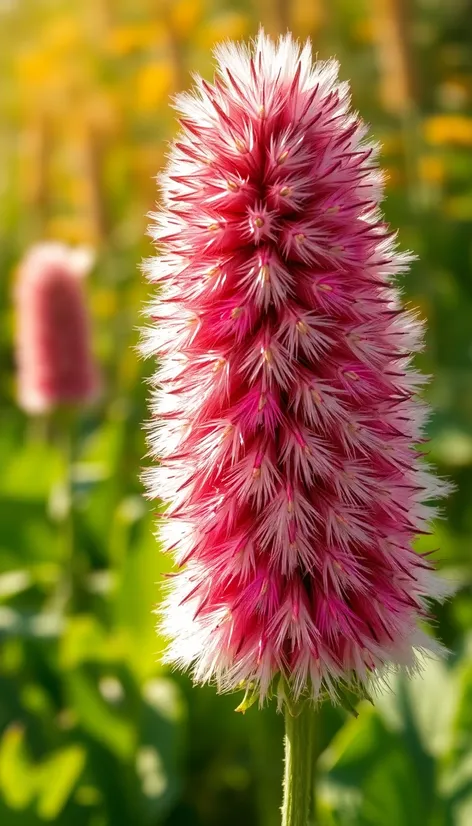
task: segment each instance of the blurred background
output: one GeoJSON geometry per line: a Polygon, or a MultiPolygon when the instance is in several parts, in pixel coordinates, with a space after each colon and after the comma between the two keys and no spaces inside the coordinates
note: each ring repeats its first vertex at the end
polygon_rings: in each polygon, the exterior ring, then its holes
{"type": "Polygon", "coordinates": [[[153,610],[168,563],[153,535],[153,514],[142,496],[139,474],[145,460],[146,378],[154,367],[136,356],[140,311],[149,291],[138,270],[139,261],[153,252],[145,235],[148,211],[155,203],[155,181],[176,123],[167,96],[188,86],[192,69],[211,77],[211,48],[219,39],[255,35],[260,21],[273,35],[289,28],[300,37],[310,36],[320,57],[338,56],[342,78],[351,80],[354,101],[383,146],[382,161],[388,173],[385,208],[389,222],[400,229],[401,248],[411,248],[420,256],[404,284],[405,299],[428,320],[427,349],[418,361],[435,378],[426,393],[435,411],[429,426],[431,459],[457,485],[435,530],[439,564],[458,585],[457,595],[437,612],[437,635],[453,652],[446,662],[428,664],[422,678],[395,680],[395,691],[381,698],[375,708],[361,702],[358,721],[341,710],[323,708],[318,723],[317,813],[320,826],[472,826],[472,0],[79,0],[0,0],[0,823],[4,826],[35,826],[48,822],[63,826],[277,826],[279,817],[283,719],[271,708],[234,714],[241,697],[217,697],[213,689],[192,688],[187,678],[167,672],[158,662],[163,643],[155,634],[153,610]],[[13,296],[18,263],[30,245],[43,238],[90,246],[96,253],[95,265],[85,284],[93,327],[93,347],[102,375],[102,396],[68,425],[68,450],[64,446],[64,428],[58,416],[27,416],[16,403],[13,296]]]}

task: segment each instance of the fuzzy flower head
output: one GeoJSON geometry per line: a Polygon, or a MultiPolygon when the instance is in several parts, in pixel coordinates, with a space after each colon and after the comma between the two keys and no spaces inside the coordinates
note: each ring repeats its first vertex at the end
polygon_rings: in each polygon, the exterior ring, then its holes
{"type": "Polygon", "coordinates": [[[177,98],[182,128],[161,181],[163,202],[151,229],[160,253],[148,266],[149,279],[160,286],[143,349],[159,358],[149,445],[160,464],[148,473],[149,494],[166,502],[161,537],[177,563],[163,611],[164,629],[172,638],[167,660],[192,671],[196,682],[214,681],[220,690],[246,689],[262,701],[278,687],[284,695],[340,698],[347,687],[361,694],[391,667],[414,667],[418,653],[435,645],[422,628],[430,599],[445,593],[427,558],[411,549],[415,534],[426,532],[435,509],[428,503],[444,491],[423,464],[417,449],[426,413],[416,394],[425,380],[409,364],[421,344],[421,326],[415,316],[402,309],[393,277],[408,270],[410,257],[397,251],[394,236],[378,211],[383,189],[376,146],[366,140],[366,126],[350,108],[348,85],[337,80],[337,62],[313,62],[309,42],[301,49],[289,34],[275,44],[261,32],[251,48],[228,43],[216,49],[217,74],[212,85],[197,77],[194,90],[177,98]]]}
{"type": "Polygon", "coordinates": [[[98,373],[92,357],[89,327],[82,281],[91,264],[91,254],[85,249],[73,250],[60,243],[44,242],[31,248],[20,265],[16,290],[17,330],[18,400],[24,410],[33,414],[44,413],[60,405],[82,404],[94,398],[98,390],[98,373]]]}

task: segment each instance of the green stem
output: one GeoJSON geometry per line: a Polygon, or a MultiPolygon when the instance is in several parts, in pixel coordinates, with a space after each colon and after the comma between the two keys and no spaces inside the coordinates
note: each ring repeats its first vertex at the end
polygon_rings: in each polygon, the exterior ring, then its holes
{"type": "Polygon", "coordinates": [[[282,826],[308,826],[312,823],[311,818],[311,800],[314,782],[314,710],[310,703],[301,700],[297,706],[289,708],[287,703],[285,707],[285,753],[284,792],[282,810],[282,826]]]}
{"type": "Polygon", "coordinates": [[[76,569],[77,561],[75,551],[72,472],[74,456],[74,435],[75,415],[72,409],[62,409],[57,412],[54,420],[56,440],[62,455],[62,479],[60,485],[60,496],[59,537],[62,571],[57,590],[53,601],[54,607],[60,614],[71,609],[76,585],[76,569]]]}
{"type": "Polygon", "coordinates": [[[74,420],[73,415],[70,411],[63,419],[63,428],[62,439],[64,463],[64,497],[66,506],[62,524],[63,544],[63,560],[66,587],[65,591],[66,597],[66,602],[70,602],[73,597],[75,574],[74,570],[76,561],[75,556],[73,501],[72,467],[73,463],[73,434],[74,420]]]}

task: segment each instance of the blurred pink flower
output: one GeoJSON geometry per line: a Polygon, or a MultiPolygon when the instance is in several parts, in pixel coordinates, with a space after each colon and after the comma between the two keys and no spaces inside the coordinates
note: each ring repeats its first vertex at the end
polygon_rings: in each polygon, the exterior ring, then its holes
{"type": "Polygon", "coordinates": [[[422,629],[430,597],[444,597],[447,587],[436,578],[429,559],[411,549],[415,534],[426,532],[435,510],[430,501],[445,493],[445,485],[432,477],[417,448],[427,412],[416,394],[426,380],[411,367],[411,354],[420,349],[422,329],[416,315],[402,309],[393,276],[407,271],[411,256],[397,251],[395,239],[379,210],[383,187],[376,146],[366,140],[367,128],[350,107],[348,84],[338,82],[336,61],[312,63],[310,43],[300,48],[288,34],[275,45],[261,32],[252,48],[228,43],[217,47],[218,74],[212,85],[197,77],[194,91],[177,97],[183,132],[173,144],[169,165],[161,180],[163,203],[151,232],[161,252],[147,267],[150,280],[160,285],[143,350],[159,357],[150,446],[160,465],[148,471],[149,496],[166,500],[162,535],[180,570],[171,577],[162,625],[172,639],[167,660],[192,669],[196,682],[215,681],[221,691],[247,687],[262,700],[274,690],[278,676],[295,699],[300,695],[337,697],[346,686],[360,692],[393,666],[414,667],[418,651],[441,649],[422,629]]]}
{"type": "Polygon", "coordinates": [[[31,248],[20,265],[16,290],[17,330],[18,402],[28,413],[36,414],[45,412],[59,405],[82,404],[94,398],[98,390],[98,373],[92,357],[90,335],[82,279],[89,269],[92,262],[90,252],[84,249],[72,249],[60,243],[44,242],[31,248]]]}

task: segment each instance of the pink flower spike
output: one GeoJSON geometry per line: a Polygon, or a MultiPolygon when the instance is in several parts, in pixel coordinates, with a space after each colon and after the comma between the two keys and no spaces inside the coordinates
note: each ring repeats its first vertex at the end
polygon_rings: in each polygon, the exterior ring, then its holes
{"type": "Polygon", "coordinates": [[[442,649],[422,628],[430,600],[446,596],[448,589],[435,573],[427,555],[415,554],[411,544],[437,514],[433,502],[447,492],[447,484],[436,480],[417,452],[428,410],[417,395],[425,379],[410,366],[410,358],[421,348],[422,328],[416,316],[402,308],[394,276],[407,270],[412,257],[400,251],[380,212],[382,177],[377,165],[377,147],[366,139],[366,126],[350,108],[348,85],[338,81],[336,61],[313,62],[309,43],[301,48],[288,34],[274,44],[262,31],[250,47],[227,42],[216,49],[217,78],[212,85],[197,79],[197,88],[176,98],[183,128],[161,180],[162,206],[153,216],[152,232],[160,254],[146,265],[150,282],[159,286],[143,351],[159,357],[149,448],[159,465],[148,472],[149,495],[168,504],[161,520],[162,541],[179,565],[162,610],[163,626],[171,640],[166,660],[192,671],[196,682],[213,682],[224,692],[244,687],[263,701],[282,685],[284,696],[341,699],[346,686],[361,694],[380,683],[388,669],[416,667],[420,653],[442,649]]]}
{"type": "Polygon", "coordinates": [[[61,243],[43,242],[31,248],[20,265],[16,290],[17,330],[16,341],[18,376],[18,401],[25,411],[31,414],[41,414],[61,405],[84,404],[96,396],[99,386],[98,373],[92,357],[90,335],[82,280],[92,264],[91,251],[84,249],[71,249],[61,243]]]}

